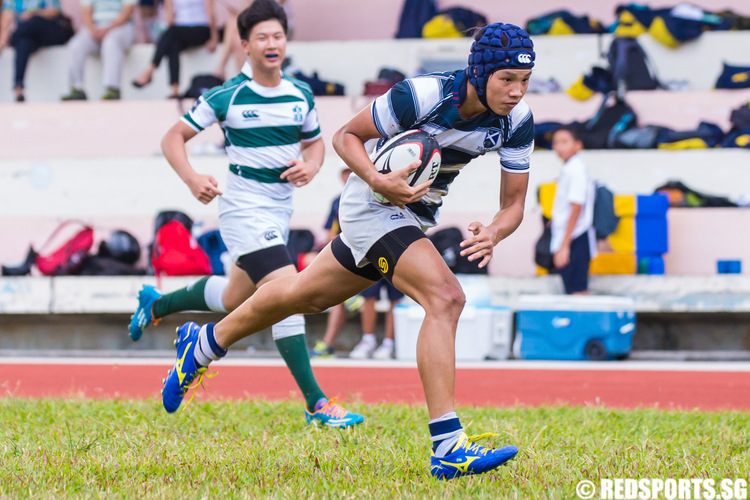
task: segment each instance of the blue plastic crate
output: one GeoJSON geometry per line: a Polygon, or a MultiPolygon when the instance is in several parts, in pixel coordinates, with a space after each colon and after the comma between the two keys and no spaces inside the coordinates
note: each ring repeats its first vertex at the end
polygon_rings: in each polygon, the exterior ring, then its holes
{"type": "Polygon", "coordinates": [[[661,275],[665,274],[665,266],[663,257],[659,256],[649,256],[645,257],[638,258],[638,274],[655,275],[661,275]]]}
{"type": "Polygon", "coordinates": [[[659,256],[667,253],[669,249],[668,240],[668,224],[666,216],[645,216],[637,215],[635,224],[636,228],[636,253],[638,257],[659,256]]]}
{"type": "Polygon", "coordinates": [[[742,260],[717,260],[717,272],[720,274],[742,274],[742,260]]]}
{"type": "Polygon", "coordinates": [[[650,195],[637,195],[637,205],[636,216],[665,216],[669,208],[669,200],[668,195],[661,193],[657,193],[650,195]]]}

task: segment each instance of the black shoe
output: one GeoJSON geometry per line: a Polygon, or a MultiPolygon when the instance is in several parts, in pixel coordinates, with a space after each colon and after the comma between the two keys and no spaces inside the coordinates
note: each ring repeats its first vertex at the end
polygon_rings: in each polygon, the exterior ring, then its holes
{"type": "Polygon", "coordinates": [[[17,266],[2,266],[1,269],[2,276],[24,276],[30,274],[31,268],[34,263],[35,263],[37,255],[35,251],[30,247],[25,260],[23,263],[17,266]]]}
{"type": "Polygon", "coordinates": [[[61,97],[61,101],[84,101],[88,99],[84,91],[73,87],[72,86],[70,94],[61,97]]]}
{"type": "Polygon", "coordinates": [[[150,84],[152,80],[148,80],[148,81],[144,83],[140,83],[136,80],[134,80],[133,79],[132,84],[134,87],[139,89],[144,87],[150,84]]]}

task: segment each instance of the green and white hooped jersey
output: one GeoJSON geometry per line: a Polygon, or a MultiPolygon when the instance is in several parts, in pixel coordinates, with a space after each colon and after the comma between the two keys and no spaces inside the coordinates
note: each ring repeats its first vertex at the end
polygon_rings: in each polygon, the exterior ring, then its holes
{"type": "Polygon", "coordinates": [[[252,80],[250,65],[246,63],[240,74],[222,85],[205,92],[181,119],[198,133],[218,121],[224,133],[226,150],[230,163],[230,172],[250,182],[252,190],[275,199],[288,199],[295,186],[279,177],[289,166],[289,160],[298,158],[301,151],[301,143],[318,139],[321,134],[311,88],[305,83],[284,75],[278,87],[270,88],[261,86],[252,80]]]}

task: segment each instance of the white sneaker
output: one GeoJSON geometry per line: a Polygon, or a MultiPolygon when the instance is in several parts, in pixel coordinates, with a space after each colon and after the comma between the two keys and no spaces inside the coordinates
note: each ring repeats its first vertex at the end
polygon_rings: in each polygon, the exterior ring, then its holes
{"type": "Polygon", "coordinates": [[[389,346],[382,344],[373,352],[372,358],[380,360],[386,360],[394,358],[394,350],[393,346],[389,346]]]}
{"type": "Polygon", "coordinates": [[[350,353],[349,356],[352,359],[365,359],[372,358],[373,354],[375,350],[375,346],[369,342],[363,340],[358,343],[350,353]]]}

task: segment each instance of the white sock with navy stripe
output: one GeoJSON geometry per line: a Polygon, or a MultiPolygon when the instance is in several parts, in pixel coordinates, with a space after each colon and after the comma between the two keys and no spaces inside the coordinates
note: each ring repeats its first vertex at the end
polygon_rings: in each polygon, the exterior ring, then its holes
{"type": "Polygon", "coordinates": [[[199,334],[198,342],[194,350],[194,356],[196,363],[203,367],[207,367],[211,362],[226,356],[227,350],[220,347],[217,342],[214,335],[214,323],[209,323],[201,327],[199,334]]]}
{"type": "Polygon", "coordinates": [[[463,429],[457,416],[456,412],[451,412],[429,422],[429,428],[433,445],[433,452],[436,457],[443,457],[451,452],[453,448],[458,441],[463,429]]]}

